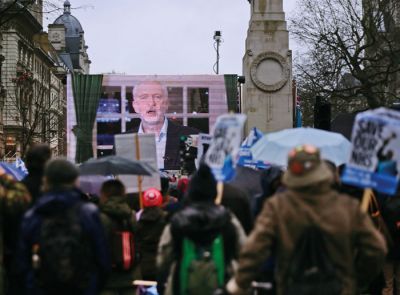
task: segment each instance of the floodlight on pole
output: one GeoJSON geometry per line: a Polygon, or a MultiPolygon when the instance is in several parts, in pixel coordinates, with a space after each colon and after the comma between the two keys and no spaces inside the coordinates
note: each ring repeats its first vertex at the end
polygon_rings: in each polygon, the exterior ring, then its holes
{"type": "Polygon", "coordinates": [[[215,42],[214,43],[214,48],[216,51],[217,56],[216,57],[216,62],[213,67],[214,72],[218,75],[219,73],[219,58],[220,60],[219,50],[220,44],[223,40],[222,41],[221,31],[215,31],[213,38],[215,42]]]}

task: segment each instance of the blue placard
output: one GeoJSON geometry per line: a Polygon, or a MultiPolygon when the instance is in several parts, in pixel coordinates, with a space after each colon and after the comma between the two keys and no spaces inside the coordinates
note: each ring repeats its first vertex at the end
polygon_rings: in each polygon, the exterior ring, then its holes
{"type": "Polygon", "coordinates": [[[235,172],[233,159],[236,158],[240,145],[242,137],[243,128],[246,116],[242,114],[226,114],[218,117],[217,121],[215,125],[212,140],[205,157],[205,162],[210,166],[217,181],[221,181],[225,182],[231,180],[233,177],[235,172]]]}
{"type": "Polygon", "coordinates": [[[347,184],[352,185],[363,188],[371,188],[385,194],[393,195],[396,193],[398,185],[398,180],[396,177],[389,175],[366,171],[359,169],[351,167],[346,167],[343,173],[342,177],[342,181],[347,184]]]}
{"type": "Polygon", "coordinates": [[[379,192],[391,195],[395,194],[398,186],[400,166],[400,113],[387,109],[381,108],[375,110],[364,112],[357,115],[353,126],[352,139],[352,147],[350,159],[342,176],[342,181],[348,184],[364,188],[372,188],[379,192]]]}

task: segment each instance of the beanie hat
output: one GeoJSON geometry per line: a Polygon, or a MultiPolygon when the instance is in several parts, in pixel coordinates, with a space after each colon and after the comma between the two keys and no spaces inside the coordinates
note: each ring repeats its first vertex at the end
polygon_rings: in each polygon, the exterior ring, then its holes
{"type": "Polygon", "coordinates": [[[161,206],[163,202],[163,198],[162,195],[159,190],[158,190],[154,188],[150,188],[143,192],[143,205],[145,208],[150,207],[157,207],[161,206]]]}
{"type": "Polygon", "coordinates": [[[295,148],[289,153],[288,162],[288,168],[283,176],[282,181],[286,187],[294,189],[305,187],[317,184],[324,181],[333,181],[333,174],[325,163],[321,159],[319,149],[311,145],[303,145],[295,148]]]}
{"type": "Polygon", "coordinates": [[[199,168],[191,178],[189,184],[187,194],[189,201],[200,202],[214,202],[217,195],[217,183],[211,170],[206,164],[201,164],[199,168]]]}
{"type": "Polygon", "coordinates": [[[75,165],[69,161],[65,159],[54,159],[47,163],[44,174],[50,187],[60,187],[73,185],[79,175],[79,171],[75,165]]]}

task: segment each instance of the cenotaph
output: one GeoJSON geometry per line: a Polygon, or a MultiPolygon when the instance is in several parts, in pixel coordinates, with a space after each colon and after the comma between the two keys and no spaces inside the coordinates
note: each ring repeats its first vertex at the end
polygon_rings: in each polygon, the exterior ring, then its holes
{"type": "Polygon", "coordinates": [[[293,126],[292,70],[292,61],[291,52],[289,49],[289,35],[285,19],[282,0],[251,0],[251,17],[246,42],[246,51],[243,60],[243,73],[246,79],[243,90],[243,98],[241,104],[243,113],[247,115],[246,131],[249,132],[252,127],[257,127],[264,132],[278,131],[293,126]]]}

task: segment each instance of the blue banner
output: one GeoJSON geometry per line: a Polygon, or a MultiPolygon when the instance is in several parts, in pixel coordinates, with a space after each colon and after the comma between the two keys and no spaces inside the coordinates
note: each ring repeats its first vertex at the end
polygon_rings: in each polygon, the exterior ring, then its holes
{"type": "Polygon", "coordinates": [[[264,134],[257,128],[253,127],[250,132],[249,134],[242,144],[238,153],[238,158],[237,165],[242,166],[250,167],[255,166],[257,165],[257,161],[253,161],[253,158],[252,153],[250,149],[254,144],[258,142],[258,140],[262,138],[264,134]]]}
{"type": "Polygon", "coordinates": [[[351,167],[346,167],[343,173],[342,177],[342,181],[345,183],[362,188],[371,188],[385,194],[393,195],[396,193],[398,185],[397,178],[392,176],[373,172],[369,172],[364,170],[351,167]]]}
{"type": "Polygon", "coordinates": [[[218,117],[217,121],[215,125],[212,140],[205,157],[205,161],[211,168],[217,181],[228,181],[232,179],[235,172],[233,159],[235,159],[239,150],[242,138],[243,127],[246,117],[244,114],[226,114],[218,117]]]}
{"type": "Polygon", "coordinates": [[[381,108],[358,114],[354,123],[352,135],[352,147],[350,159],[342,176],[342,181],[348,184],[364,188],[372,188],[379,192],[391,195],[395,194],[398,186],[400,166],[400,113],[392,110],[381,108]]]}

